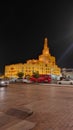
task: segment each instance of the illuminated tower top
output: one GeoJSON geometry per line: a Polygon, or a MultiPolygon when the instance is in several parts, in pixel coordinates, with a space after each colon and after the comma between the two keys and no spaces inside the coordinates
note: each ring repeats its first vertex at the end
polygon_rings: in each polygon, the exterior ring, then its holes
{"type": "Polygon", "coordinates": [[[44,47],[43,52],[42,50],[43,55],[49,55],[49,51],[48,44],[48,39],[46,37],[44,40],[44,47]]]}
{"type": "Polygon", "coordinates": [[[44,48],[47,48],[48,47],[47,43],[48,45],[48,39],[46,37],[44,40],[44,48]]]}

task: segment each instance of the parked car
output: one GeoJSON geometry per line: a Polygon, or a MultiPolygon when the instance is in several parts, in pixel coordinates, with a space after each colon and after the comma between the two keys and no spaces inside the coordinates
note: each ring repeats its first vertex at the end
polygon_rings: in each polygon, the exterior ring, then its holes
{"type": "Polygon", "coordinates": [[[37,82],[37,78],[36,78],[32,76],[31,78],[30,76],[30,81],[35,82],[37,82]]]}
{"type": "Polygon", "coordinates": [[[32,76],[30,79],[32,82],[45,83],[50,83],[51,81],[51,76],[49,75],[41,75],[37,78],[36,78],[32,76]]]}
{"type": "Polygon", "coordinates": [[[17,83],[22,83],[23,82],[23,78],[18,78],[14,81],[17,83]]]}
{"type": "Polygon", "coordinates": [[[0,80],[0,86],[8,86],[9,85],[9,81],[7,80],[2,80],[4,79],[0,80]]]}
{"type": "Polygon", "coordinates": [[[32,83],[32,81],[25,78],[17,78],[15,82],[20,83],[32,83]]]}
{"type": "Polygon", "coordinates": [[[69,79],[64,79],[57,81],[57,84],[65,84],[72,85],[73,84],[73,80],[69,79]]]}
{"type": "Polygon", "coordinates": [[[22,82],[25,83],[32,83],[32,81],[28,79],[26,79],[24,78],[22,82]]]}
{"type": "Polygon", "coordinates": [[[11,83],[15,83],[17,79],[18,78],[10,78],[9,81],[11,83]]]}

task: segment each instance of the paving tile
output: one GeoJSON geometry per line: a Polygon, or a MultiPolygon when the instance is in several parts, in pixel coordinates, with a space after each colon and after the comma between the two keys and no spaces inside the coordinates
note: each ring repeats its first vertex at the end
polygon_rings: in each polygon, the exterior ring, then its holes
{"type": "Polygon", "coordinates": [[[2,112],[1,114],[0,112],[0,129],[3,130],[1,129],[5,127],[6,129],[6,126],[12,125],[20,121],[18,120],[20,119],[17,119],[14,117],[7,115],[2,112]]]}
{"type": "Polygon", "coordinates": [[[33,114],[33,112],[27,109],[21,110],[15,108],[12,108],[8,109],[5,113],[5,114],[16,117],[21,119],[25,119],[26,118],[32,114],[33,114]]]}
{"type": "Polygon", "coordinates": [[[6,129],[7,130],[30,130],[35,127],[36,124],[25,120],[24,121],[20,121],[22,122],[15,124],[17,125],[13,125],[13,126],[6,129]]]}
{"type": "Polygon", "coordinates": [[[30,129],[35,130],[73,130],[73,86],[67,86],[47,85],[38,85],[30,84],[32,85],[22,84],[13,84],[6,88],[0,89],[0,130],[7,130],[15,129],[20,130],[26,130],[30,129]],[[30,128],[27,127],[30,126],[30,128]],[[30,114],[31,113],[33,114],[30,114]],[[28,116],[29,115],[31,116],[28,116]],[[29,124],[31,125],[28,125],[29,124]]]}

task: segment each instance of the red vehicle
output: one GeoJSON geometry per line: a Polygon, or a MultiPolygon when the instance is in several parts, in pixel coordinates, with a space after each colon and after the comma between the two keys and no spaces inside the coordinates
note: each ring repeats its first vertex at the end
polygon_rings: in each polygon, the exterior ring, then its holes
{"type": "Polygon", "coordinates": [[[41,75],[37,78],[36,78],[32,76],[30,79],[32,82],[45,83],[50,83],[51,81],[51,76],[49,75],[41,75]]]}

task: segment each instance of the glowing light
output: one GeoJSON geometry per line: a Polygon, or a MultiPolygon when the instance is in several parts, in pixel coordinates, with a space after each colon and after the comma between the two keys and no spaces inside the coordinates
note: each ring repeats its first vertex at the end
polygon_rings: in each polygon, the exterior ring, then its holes
{"type": "Polygon", "coordinates": [[[73,42],[66,50],[63,54],[58,61],[59,64],[66,56],[67,58],[67,54],[73,49],[73,42]]]}

